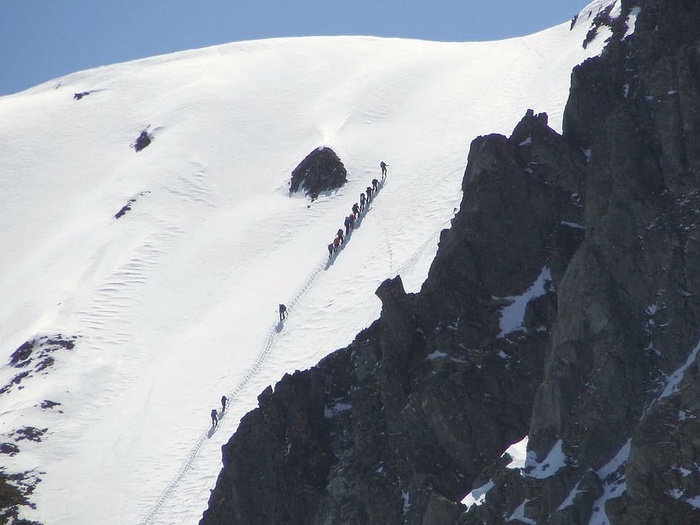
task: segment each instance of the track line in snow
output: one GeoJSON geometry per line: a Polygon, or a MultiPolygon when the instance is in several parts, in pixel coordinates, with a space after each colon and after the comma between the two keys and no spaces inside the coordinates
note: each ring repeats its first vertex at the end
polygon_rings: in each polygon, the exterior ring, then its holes
{"type": "MultiPolygon", "coordinates": [[[[212,429],[208,427],[200,436],[176,475],[164,490],[156,503],[149,513],[140,521],[140,525],[146,525],[151,523],[180,482],[191,469],[201,448],[211,436],[212,429]]],[[[282,328],[282,322],[276,322],[269,331],[267,335],[261,351],[242,379],[225,395],[228,399],[228,406],[237,398],[240,393],[254,378],[262,368],[266,359],[272,351],[276,339],[282,328]]],[[[287,312],[291,311],[303,296],[311,287],[315,283],[325,266],[325,260],[317,265],[297,291],[287,306],[287,312]]],[[[224,413],[219,417],[223,418],[224,413]]]]}
{"type": "MultiPolygon", "coordinates": [[[[391,246],[390,239],[390,234],[384,225],[383,221],[381,221],[381,215],[377,213],[376,221],[377,225],[381,228],[384,233],[385,242],[389,258],[389,268],[390,274],[393,274],[394,258],[394,254],[391,246]]],[[[388,181],[388,177],[384,175],[372,199],[372,203],[381,189],[382,190],[388,181]]]]}
{"type": "MultiPolygon", "coordinates": [[[[160,510],[181,482],[191,469],[202,447],[213,434],[214,428],[210,427],[203,431],[175,476],[163,491],[155,504],[145,517],[140,521],[138,525],[147,525],[153,522],[160,510]]],[[[228,407],[258,374],[263,367],[264,363],[274,347],[275,342],[283,327],[283,321],[275,322],[269,330],[261,351],[242,379],[226,394],[228,407]]],[[[323,258],[310,273],[306,279],[299,287],[291,299],[286,304],[287,312],[293,311],[295,307],[316,282],[323,271],[330,267],[327,259],[323,258]]],[[[225,416],[225,412],[221,412],[220,419],[225,416]]],[[[375,197],[380,192],[376,191],[375,197]]],[[[379,188],[383,187],[383,183],[379,188]]]]}

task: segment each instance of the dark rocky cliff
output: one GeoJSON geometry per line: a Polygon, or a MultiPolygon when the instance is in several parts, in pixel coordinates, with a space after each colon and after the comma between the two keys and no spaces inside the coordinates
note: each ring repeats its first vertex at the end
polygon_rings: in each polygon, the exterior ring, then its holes
{"type": "Polygon", "coordinates": [[[562,137],[547,127],[546,116],[528,112],[509,138],[497,135],[476,138],[471,147],[463,183],[464,199],[450,229],[443,232],[438,253],[420,294],[406,294],[399,278],[384,282],[377,291],[383,305],[381,316],[348,347],[329,356],[312,369],[287,376],[259,396],[260,407],[248,414],[223,450],[224,465],[201,525],[316,524],[381,524],[452,525],[511,522],[565,524],[610,523],[619,525],[700,523],[700,385],[697,361],[700,345],[700,5],[696,0],[648,0],[622,3],[624,20],[633,8],[640,7],[634,35],[623,40],[625,25],[619,22],[604,54],[574,69],[562,137]],[[506,468],[505,448],[529,435],[527,464],[521,469],[506,468]],[[506,329],[500,315],[517,296],[530,299],[520,324],[506,329]],[[468,510],[459,502],[471,489],[491,485],[483,503],[468,510]]]}

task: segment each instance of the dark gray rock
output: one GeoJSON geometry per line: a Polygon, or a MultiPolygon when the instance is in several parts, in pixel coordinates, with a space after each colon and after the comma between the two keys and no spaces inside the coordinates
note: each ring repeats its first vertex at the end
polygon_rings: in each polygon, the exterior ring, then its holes
{"type": "Polygon", "coordinates": [[[347,181],[347,172],[341,160],[332,149],[325,147],[320,147],[311,152],[292,172],[289,190],[290,194],[302,190],[312,201],[317,199],[320,194],[341,188],[347,181]]]}
{"type": "Polygon", "coordinates": [[[149,189],[141,192],[135,197],[128,199],[126,203],[114,216],[115,219],[119,219],[125,215],[128,212],[132,210],[132,206],[136,203],[139,198],[150,193],[149,189]]]}
{"type": "Polygon", "coordinates": [[[136,152],[140,152],[151,144],[153,140],[153,138],[146,130],[142,130],[132,146],[136,152]]]}
{"type": "Polygon", "coordinates": [[[55,362],[54,353],[74,349],[77,336],[66,336],[62,334],[54,334],[50,335],[39,335],[19,346],[10,356],[9,365],[23,371],[14,375],[8,383],[0,388],[0,395],[10,392],[14,388],[20,389],[24,388],[23,382],[36,375],[47,374],[55,362]]]}
{"type": "Polygon", "coordinates": [[[700,378],[697,361],[693,359],[677,392],[655,403],[643,417],[632,435],[630,455],[626,470],[627,494],[619,508],[610,509],[620,523],[626,525],[637,523],[661,524],[670,523],[695,523],[700,515],[697,504],[688,503],[700,496],[700,477],[696,463],[700,455],[700,421],[697,416],[700,412],[700,378]]]}

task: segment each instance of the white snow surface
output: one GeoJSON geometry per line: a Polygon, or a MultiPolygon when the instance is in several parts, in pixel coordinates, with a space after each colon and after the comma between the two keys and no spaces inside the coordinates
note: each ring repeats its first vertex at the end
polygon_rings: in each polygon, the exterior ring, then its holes
{"type": "Polygon", "coordinates": [[[528,452],[523,474],[529,477],[533,477],[539,479],[544,479],[552,476],[567,464],[567,458],[563,451],[563,442],[560,438],[553,446],[544,460],[538,461],[534,452],[528,452]]]}
{"type": "Polygon", "coordinates": [[[526,435],[522,440],[509,446],[505,451],[503,455],[507,454],[512,458],[511,462],[506,465],[506,468],[513,469],[522,469],[525,467],[528,453],[527,452],[527,447],[529,440],[529,436],[526,435]]]}
{"type": "Polygon", "coordinates": [[[605,505],[608,500],[617,498],[623,495],[626,490],[626,480],[624,469],[628,460],[631,446],[631,440],[628,440],[613,458],[596,472],[602,483],[603,493],[593,504],[593,511],[589,521],[589,525],[610,525],[610,521],[605,510],[605,505]]]}
{"type": "Polygon", "coordinates": [[[693,364],[697,360],[698,354],[700,351],[700,340],[690,353],[685,363],[672,373],[667,379],[666,384],[657,401],[668,397],[676,393],[687,371],[693,364]]]}
{"type": "Polygon", "coordinates": [[[474,489],[469,493],[462,499],[461,503],[465,505],[468,509],[475,505],[480,506],[485,501],[486,495],[495,485],[494,480],[490,480],[483,485],[479,487],[474,489]]]}
{"type": "Polygon", "coordinates": [[[502,308],[500,314],[500,330],[499,337],[503,337],[512,332],[523,329],[527,304],[532,300],[543,295],[547,292],[547,287],[551,280],[551,272],[548,267],[544,267],[535,281],[524,293],[518,296],[505,297],[504,299],[510,301],[508,305],[502,308]]]}
{"type": "Polygon", "coordinates": [[[513,513],[505,519],[506,522],[516,521],[522,523],[530,525],[536,525],[536,522],[532,519],[525,517],[525,508],[527,504],[530,500],[526,499],[513,511],[513,513]]]}
{"type": "MultiPolygon", "coordinates": [[[[571,32],[567,23],[534,35],[490,43],[443,43],[364,37],[318,37],[241,42],[108,66],[70,75],[0,99],[0,244],[4,249],[0,264],[0,388],[23,370],[7,365],[11,352],[39,335],[79,336],[74,349],[55,352],[54,365],[0,396],[0,432],[4,442],[20,427],[48,428],[40,442],[20,441],[18,454],[1,458],[6,471],[41,474],[32,501],[37,508],[23,508],[20,516],[50,525],[101,525],[198,523],[221,467],[221,447],[235,431],[242,416],[257,405],[257,394],[286,374],[311,367],[327,354],[350,343],[356,334],[379,316],[381,305],[373,292],[384,279],[400,274],[408,291],[419,291],[437,249],[438,233],[448,225],[461,199],[461,183],[470,142],[478,135],[495,132],[509,134],[528,108],[549,113],[550,125],[559,131],[572,67],[602,50],[603,39],[581,48],[589,25],[579,22],[571,32]],[[332,146],[349,171],[347,185],[313,202],[286,191],[291,171],[314,147],[332,146]],[[389,178],[343,252],[326,268],[326,246],[363,189],[377,176],[381,159],[389,164],[389,178]],[[216,432],[211,432],[209,414],[225,393],[230,405],[216,432]],[[155,139],[139,153],[128,147],[146,127],[155,139]],[[283,326],[277,324],[277,303],[287,303],[290,314],[283,326]],[[113,215],[131,199],[131,210],[118,220],[113,215]],[[51,409],[39,407],[45,399],[61,404],[51,409]],[[78,101],[72,94],[91,92],[78,101]]],[[[328,416],[348,407],[329,406],[328,416]]]]}

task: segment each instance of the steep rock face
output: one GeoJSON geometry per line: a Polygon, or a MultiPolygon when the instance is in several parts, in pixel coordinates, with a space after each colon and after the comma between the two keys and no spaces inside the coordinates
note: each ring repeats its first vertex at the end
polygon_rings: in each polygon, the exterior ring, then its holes
{"type": "Polygon", "coordinates": [[[700,394],[697,359],[700,349],[700,249],[697,233],[700,204],[700,4],[690,0],[625,1],[606,53],[575,68],[562,137],[547,127],[546,116],[528,112],[509,138],[493,134],[473,141],[463,182],[464,199],[450,229],[442,233],[438,253],[420,294],[406,294],[399,278],[384,282],[377,292],[382,302],[382,316],[347,348],[327,357],[311,370],[288,376],[260,397],[260,407],[248,415],[224,449],[224,466],[201,524],[455,524],[520,522],[562,524],[605,522],[622,525],[695,523],[699,519],[700,473],[700,394]],[[527,435],[529,439],[526,468],[509,469],[502,451],[527,435]],[[482,505],[465,509],[459,502],[472,488],[490,486],[482,505]],[[625,20],[639,6],[635,33],[624,40],[625,20]],[[514,320],[509,306],[526,301],[525,316],[514,320]]]}
{"type": "Polygon", "coordinates": [[[221,473],[220,483],[231,485],[226,492],[218,491],[213,494],[209,519],[219,523],[303,523],[306,516],[316,514],[319,496],[324,488],[330,464],[330,440],[329,429],[323,416],[324,405],[323,386],[319,374],[297,373],[283,379],[277,386],[276,395],[270,387],[259,396],[259,408],[242,418],[236,442],[224,449],[224,463],[230,467],[221,473]]]}
{"type": "MultiPolygon", "coordinates": [[[[514,512],[503,493],[520,494],[525,516],[542,523],[586,523],[605,512],[612,523],[693,523],[700,511],[689,501],[698,494],[698,442],[689,436],[696,427],[692,383],[661,400],[667,377],[687,362],[687,375],[695,374],[695,356],[691,353],[700,335],[698,262],[698,169],[700,100],[699,96],[700,6],[691,1],[642,2],[634,36],[624,40],[614,37],[602,57],[588,61],[574,70],[563,136],[591,156],[586,172],[585,205],[586,237],[570,263],[558,289],[558,310],[543,379],[535,401],[529,435],[531,468],[541,464],[557,446],[562,448],[563,466],[555,474],[535,475],[536,468],[525,470],[526,477],[497,474],[510,479],[509,489],[497,486],[487,497],[484,509],[474,509],[470,522],[477,523],[486,516],[500,520],[514,512]]],[[[623,15],[633,6],[626,4],[623,15]]]]}
{"type": "Polygon", "coordinates": [[[290,183],[290,193],[302,190],[314,201],[321,193],[342,187],[347,181],[347,171],[339,157],[332,149],[325,147],[320,147],[311,152],[292,172],[290,183]]]}

